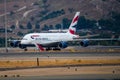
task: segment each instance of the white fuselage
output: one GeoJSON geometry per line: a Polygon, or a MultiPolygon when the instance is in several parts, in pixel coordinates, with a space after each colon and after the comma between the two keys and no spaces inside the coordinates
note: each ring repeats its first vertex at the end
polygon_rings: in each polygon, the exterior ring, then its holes
{"type": "Polygon", "coordinates": [[[77,35],[72,35],[68,33],[33,33],[25,35],[21,41],[21,44],[34,44],[35,43],[40,44],[44,44],[42,45],[47,44],[58,42],[65,41],[69,41],[73,40],[74,37],[77,37],[77,35]]]}

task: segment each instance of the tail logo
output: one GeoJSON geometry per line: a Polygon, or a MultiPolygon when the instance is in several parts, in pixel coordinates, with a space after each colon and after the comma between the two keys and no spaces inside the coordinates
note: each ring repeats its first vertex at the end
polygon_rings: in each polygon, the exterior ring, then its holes
{"type": "Polygon", "coordinates": [[[72,21],[71,26],[70,24],[69,31],[67,31],[71,34],[75,34],[76,30],[76,28],[79,17],[80,12],[77,12],[75,15],[75,16],[72,21]]]}
{"type": "Polygon", "coordinates": [[[73,21],[73,23],[77,21],[78,21],[78,17],[79,19],[78,15],[73,21]]]}
{"type": "Polygon", "coordinates": [[[73,28],[71,29],[69,29],[69,31],[71,34],[75,34],[76,28],[77,25],[75,25],[71,27],[73,28]]]}
{"type": "Polygon", "coordinates": [[[68,31],[72,34],[75,34],[75,31],[71,29],[68,31]]]}

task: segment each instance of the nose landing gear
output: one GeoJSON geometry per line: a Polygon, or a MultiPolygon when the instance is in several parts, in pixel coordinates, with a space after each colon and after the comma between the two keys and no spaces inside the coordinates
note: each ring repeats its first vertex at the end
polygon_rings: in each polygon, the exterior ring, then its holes
{"type": "Polygon", "coordinates": [[[24,48],[24,51],[28,51],[28,49],[26,48],[24,48]]]}

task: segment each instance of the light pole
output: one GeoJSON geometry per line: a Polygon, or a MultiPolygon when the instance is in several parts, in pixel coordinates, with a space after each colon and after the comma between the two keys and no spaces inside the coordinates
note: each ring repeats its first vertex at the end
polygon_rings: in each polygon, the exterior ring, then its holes
{"type": "Polygon", "coordinates": [[[5,25],[5,48],[6,52],[8,52],[7,45],[7,20],[6,7],[6,0],[4,0],[4,8],[5,20],[4,27],[5,25]]]}

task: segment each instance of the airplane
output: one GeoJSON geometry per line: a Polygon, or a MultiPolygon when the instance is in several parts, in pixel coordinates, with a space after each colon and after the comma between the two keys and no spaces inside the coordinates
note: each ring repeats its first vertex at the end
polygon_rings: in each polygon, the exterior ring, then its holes
{"type": "MultiPolygon", "coordinates": [[[[74,37],[75,38],[80,38],[78,37],[80,36],[75,34],[76,30],[76,28],[75,28],[77,25],[78,20],[80,13],[81,12],[76,12],[76,13],[68,30],[66,33],[30,33],[25,35],[22,40],[14,40],[10,42],[11,47],[19,47],[19,48],[27,50],[27,47],[31,47],[35,46],[41,50],[41,51],[45,51],[44,50],[43,46],[44,47],[47,49],[45,50],[52,50],[50,49],[56,50],[60,50],[60,49],[68,47],[68,45],[67,41],[72,41],[74,37]]],[[[86,46],[86,41],[84,45],[86,46]]]]}
{"type": "Polygon", "coordinates": [[[89,45],[89,41],[88,39],[84,39],[86,38],[95,36],[99,36],[97,35],[92,35],[84,36],[80,36],[75,34],[76,30],[77,23],[79,18],[80,12],[76,12],[76,13],[71,23],[67,32],[65,33],[30,33],[25,35],[22,40],[14,40],[10,42],[11,47],[18,47],[25,50],[26,51],[27,51],[27,47],[35,47],[35,46],[40,50],[42,51],[47,50],[45,51],[52,50],[60,50],[68,47],[68,42],[71,41],[78,41],[78,40],[80,41],[80,45],[84,47],[87,47],[89,45]]]}

